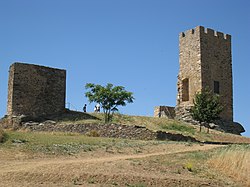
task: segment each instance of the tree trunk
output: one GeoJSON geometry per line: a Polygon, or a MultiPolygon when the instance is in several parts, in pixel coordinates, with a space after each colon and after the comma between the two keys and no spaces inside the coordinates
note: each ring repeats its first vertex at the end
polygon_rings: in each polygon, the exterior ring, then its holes
{"type": "Polygon", "coordinates": [[[108,121],[108,111],[106,110],[104,110],[104,122],[107,123],[108,121]]]}

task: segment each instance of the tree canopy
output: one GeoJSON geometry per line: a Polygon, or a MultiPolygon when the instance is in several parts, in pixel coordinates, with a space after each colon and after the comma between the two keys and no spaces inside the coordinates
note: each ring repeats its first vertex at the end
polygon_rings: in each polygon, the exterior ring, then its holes
{"type": "Polygon", "coordinates": [[[88,99],[90,103],[95,102],[100,104],[103,109],[104,114],[105,118],[105,123],[107,123],[111,121],[114,113],[116,111],[118,111],[118,106],[126,106],[126,103],[133,103],[134,98],[132,92],[127,92],[123,86],[115,86],[109,82],[105,87],[100,85],[91,83],[86,83],[85,88],[90,91],[86,91],[85,95],[88,99]]]}
{"type": "Polygon", "coordinates": [[[220,114],[223,110],[223,108],[219,101],[219,97],[220,98],[218,94],[212,94],[211,91],[207,90],[200,92],[195,95],[194,104],[190,111],[193,118],[195,120],[199,121],[200,125],[201,125],[202,122],[209,123],[210,123],[215,120],[220,118],[220,114]]]}

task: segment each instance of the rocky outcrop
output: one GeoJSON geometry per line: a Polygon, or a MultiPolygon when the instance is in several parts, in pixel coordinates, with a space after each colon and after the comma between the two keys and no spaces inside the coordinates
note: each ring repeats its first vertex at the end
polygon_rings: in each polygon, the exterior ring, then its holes
{"type": "Polygon", "coordinates": [[[22,125],[21,129],[28,129],[32,131],[47,131],[68,132],[79,133],[92,136],[97,136],[113,138],[139,139],[140,140],[156,140],[154,139],[161,140],[182,141],[199,142],[195,138],[187,136],[180,134],[175,134],[162,131],[157,131],[155,132],[146,128],[147,127],[138,126],[134,125],[132,126],[116,124],[58,124],[54,121],[49,120],[41,123],[33,122],[27,122],[22,125]]]}
{"type": "MultiPolygon", "coordinates": [[[[204,123],[204,121],[201,125],[206,127],[212,129],[223,132],[228,133],[239,135],[242,135],[240,134],[245,132],[245,131],[244,127],[239,123],[237,122],[225,121],[221,120],[217,120],[212,123],[204,123]]],[[[194,125],[200,125],[200,123],[199,122],[194,120],[188,115],[182,119],[180,120],[186,122],[186,123],[190,123],[194,125]]]]}
{"type": "Polygon", "coordinates": [[[28,129],[32,131],[47,131],[68,132],[79,133],[87,135],[92,135],[104,137],[117,138],[137,139],[144,140],[151,140],[155,139],[156,135],[155,133],[144,127],[138,126],[119,125],[117,124],[61,124],[59,124],[51,120],[40,123],[34,122],[27,122],[23,124],[21,128],[24,129],[28,129]]]}
{"type": "MultiPolygon", "coordinates": [[[[217,120],[212,123],[206,124],[208,123],[203,123],[202,125],[209,128],[228,133],[236,134],[237,135],[241,135],[241,133],[245,132],[245,130],[243,126],[240,123],[236,122],[221,120],[217,120]]],[[[190,123],[194,125],[200,125],[199,122],[193,119],[190,112],[191,108],[191,105],[187,106],[184,107],[180,105],[181,106],[176,106],[175,110],[176,114],[176,120],[183,121],[187,123],[190,123]]]]}
{"type": "Polygon", "coordinates": [[[184,106],[180,105],[177,105],[175,108],[175,112],[176,116],[175,119],[177,120],[184,121],[188,123],[193,123],[194,125],[194,120],[193,120],[190,112],[192,105],[188,105],[184,106]]]}
{"type": "Polygon", "coordinates": [[[237,122],[225,121],[219,120],[214,123],[215,124],[215,128],[213,129],[229,133],[240,135],[241,133],[245,132],[245,131],[244,127],[239,123],[237,122]]]}

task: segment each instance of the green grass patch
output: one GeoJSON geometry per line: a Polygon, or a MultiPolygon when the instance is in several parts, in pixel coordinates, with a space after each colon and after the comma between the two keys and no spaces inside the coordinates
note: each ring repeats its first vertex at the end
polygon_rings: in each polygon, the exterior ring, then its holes
{"type": "Polygon", "coordinates": [[[0,143],[4,143],[8,138],[8,134],[0,127],[0,143]]]}
{"type": "Polygon", "coordinates": [[[186,125],[178,123],[172,123],[168,124],[163,124],[161,125],[162,129],[167,130],[179,132],[184,133],[189,133],[194,135],[196,131],[194,128],[188,125],[186,125]]]}
{"type": "Polygon", "coordinates": [[[82,152],[93,151],[98,149],[111,150],[121,151],[125,148],[141,149],[141,147],[148,145],[153,145],[160,144],[168,142],[154,141],[131,140],[125,139],[120,139],[97,137],[90,137],[75,133],[47,132],[34,132],[12,131],[6,131],[8,138],[5,142],[1,144],[1,147],[8,148],[17,148],[23,151],[31,151],[35,153],[56,154],[66,154],[70,155],[75,154],[82,152]]]}

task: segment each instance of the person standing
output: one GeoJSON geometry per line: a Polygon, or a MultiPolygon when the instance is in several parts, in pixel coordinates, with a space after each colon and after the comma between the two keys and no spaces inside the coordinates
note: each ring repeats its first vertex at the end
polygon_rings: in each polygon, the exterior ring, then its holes
{"type": "Polygon", "coordinates": [[[87,105],[85,104],[83,108],[83,112],[86,113],[87,105]]]}
{"type": "Polygon", "coordinates": [[[100,112],[100,105],[99,102],[96,106],[97,112],[100,112]]]}

